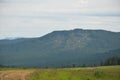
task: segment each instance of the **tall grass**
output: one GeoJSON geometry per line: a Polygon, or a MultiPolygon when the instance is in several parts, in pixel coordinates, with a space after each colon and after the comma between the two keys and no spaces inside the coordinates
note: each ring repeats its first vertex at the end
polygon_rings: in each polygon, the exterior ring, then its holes
{"type": "Polygon", "coordinates": [[[120,80],[120,66],[113,66],[109,67],[104,67],[88,68],[70,68],[66,69],[68,68],[64,69],[39,69],[38,71],[38,69],[33,73],[30,75],[29,79],[32,80],[120,80]]]}

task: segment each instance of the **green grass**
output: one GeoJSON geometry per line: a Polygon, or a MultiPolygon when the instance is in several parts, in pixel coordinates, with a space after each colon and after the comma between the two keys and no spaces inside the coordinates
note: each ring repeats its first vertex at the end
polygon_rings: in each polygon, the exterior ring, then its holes
{"type": "Polygon", "coordinates": [[[38,69],[28,77],[30,78],[28,79],[33,80],[120,80],[120,66],[102,66],[104,67],[99,67],[91,68],[87,67],[89,68],[72,68],[56,69],[38,69]]]}

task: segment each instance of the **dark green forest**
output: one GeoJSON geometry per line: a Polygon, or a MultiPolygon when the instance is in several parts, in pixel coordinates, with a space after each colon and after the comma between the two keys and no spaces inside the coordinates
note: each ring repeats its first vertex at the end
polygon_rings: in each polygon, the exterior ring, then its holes
{"type": "Polygon", "coordinates": [[[113,32],[102,30],[89,30],[77,29],[73,29],[75,30],[61,31],[54,31],[41,37],[35,38],[25,38],[10,40],[4,39],[6,40],[0,40],[0,64],[2,65],[20,67],[45,67],[53,68],[60,67],[65,67],[69,66],[73,67],[80,66],[95,66],[102,64],[103,61],[104,63],[104,65],[108,65],[108,61],[110,66],[110,64],[114,64],[109,61],[109,60],[105,62],[104,61],[109,58],[115,56],[120,57],[120,33],[118,32],[113,32]]]}

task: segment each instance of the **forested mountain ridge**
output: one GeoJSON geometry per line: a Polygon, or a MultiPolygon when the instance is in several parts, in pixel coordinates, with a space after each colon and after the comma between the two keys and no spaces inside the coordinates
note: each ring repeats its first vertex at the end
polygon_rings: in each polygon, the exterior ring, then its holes
{"type": "Polygon", "coordinates": [[[61,31],[54,31],[42,37],[38,38],[20,39],[13,41],[9,41],[8,39],[9,42],[2,40],[4,43],[0,41],[0,64],[7,65],[23,66],[36,67],[46,67],[44,66],[53,67],[58,67],[62,65],[68,65],[75,64],[79,65],[86,64],[93,65],[91,64],[96,64],[101,63],[99,62],[108,58],[108,57],[115,56],[120,56],[120,33],[118,32],[113,32],[102,30],[89,30],[77,29],[73,29],[75,30],[61,31]]]}

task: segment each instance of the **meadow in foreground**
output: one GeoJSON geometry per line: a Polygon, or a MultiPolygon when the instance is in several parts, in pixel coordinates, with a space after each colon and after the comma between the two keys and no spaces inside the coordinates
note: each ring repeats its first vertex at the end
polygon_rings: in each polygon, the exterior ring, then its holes
{"type": "Polygon", "coordinates": [[[51,69],[46,69],[30,68],[32,69],[28,68],[24,68],[26,69],[22,68],[0,68],[0,80],[120,80],[120,66],[104,66],[100,67],[95,67],[79,68],[67,68],[51,69]]]}
{"type": "Polygon", "coordinates": [[[104,66],[106,67],[102,66],[104,67],[98,67],[92,68],[94,67],[84,68],[72,68],[56,69],[39,69],[38,71],[38,69],[29,76],[29,79],[32,80],[120,80],[120,66],[104,66]]]}

